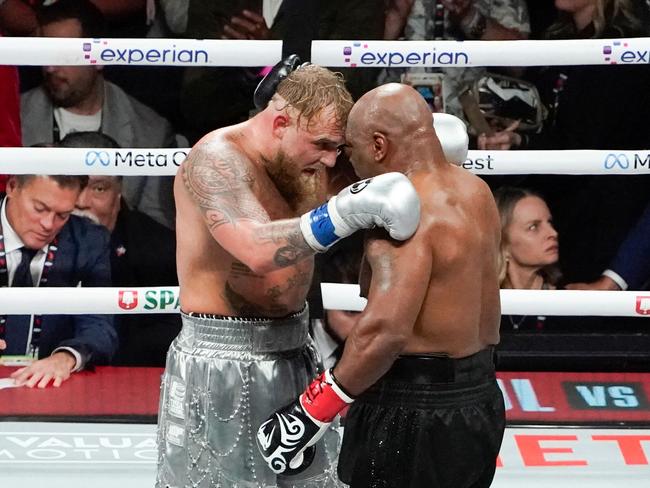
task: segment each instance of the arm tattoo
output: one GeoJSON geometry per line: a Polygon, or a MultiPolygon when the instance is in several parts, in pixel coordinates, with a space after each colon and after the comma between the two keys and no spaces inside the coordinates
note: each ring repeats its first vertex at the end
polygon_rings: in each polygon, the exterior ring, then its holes
{"type": "Polygon", "coordinates": [[[313,250],[307,243],[304,238],[300,229],[299,221],[294,219],[289,221],[280,221],[269,224],[258,230],[256,234],[257,241],[262,243],[271,242],[280,246],[277,250],[274,256],[274,263],[280,267],[284,267],[294,264],[303,259],[314,254],[313,250]]]}
{"type": "Polygon", "coordinates": [[[184,165],[183,175],[184,183],[190,194],[200,207],[210,230],[227,223],[235,224],[238,219],[246,219],[261,222],[269,222],[268,216],[253,194],[250,189],[255,180],[249,167],[249,162],[242,156],[232,151],[220,151],[216,154],[210,154],[211,144],[205,143],[194,148],[188,157],[184,165]]]}

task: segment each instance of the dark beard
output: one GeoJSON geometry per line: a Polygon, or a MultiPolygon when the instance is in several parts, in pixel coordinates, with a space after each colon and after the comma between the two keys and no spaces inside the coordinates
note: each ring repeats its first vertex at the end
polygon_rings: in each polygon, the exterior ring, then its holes
{"type": "Polygon", "coordinates": [[[321,181],[323,181],[324,171],[319,171],[312,175],[307,175],[301,172],[297,167],[295,163],[281,151],[273,161],[267,161],[266,167],[267,173],[280,193],[294,212],[301,213],[306,211],[320,204],[322,199],[320,193],[321,181]]]}
{"type": "Polygon", "coordinates": [[[80,95],[76,92],[72,92],[70,91],[62,93],[56,91],[52,88],[46,83],[45,88],[52,102],[55,107],[66,108],[74,107],[78,103],[83,100],[83,96],[80,95]]]}

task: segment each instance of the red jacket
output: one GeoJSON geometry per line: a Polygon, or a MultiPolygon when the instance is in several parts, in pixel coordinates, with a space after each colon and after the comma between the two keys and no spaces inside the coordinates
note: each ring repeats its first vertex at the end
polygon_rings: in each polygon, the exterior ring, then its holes
{"type": "MultiPolygon", "coordinates": [[[[16,68],[12,66],[0,66],[0,147],[17,147],[22,145],[21,140],[20,105],[19,86],[18,73],[16,68]]],[[[7,176],[5,175],[0,175],[0,192],[4,192],[7,176]]]]}

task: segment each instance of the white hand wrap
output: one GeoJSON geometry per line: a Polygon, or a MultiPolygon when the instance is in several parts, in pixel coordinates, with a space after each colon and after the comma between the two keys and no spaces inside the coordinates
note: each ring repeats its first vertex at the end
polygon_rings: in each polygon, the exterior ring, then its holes
{"type": "Polygon", "coordinates": [[[323,252],[338,240],[347,236],[360,229],[378,226],[384,227],[394,239],[405,240],[413,235],[419,223],[420,213],[420,201],[415,189],[407,177],[400,173],[386,173],[375,177],[360,181],[344,189],[326,204],[301,216],[301,229],[307,243],[316,251],[323,252]]]}
{"type": "Polygon", "coordinates": [[[434,129],[441,144],[445,157],[449,163],[461,166],[466,161],[468,152],[469,138],[466,126],[464,122],[454,115],[443,113],[433,113],[433,123],[434,129]]]}

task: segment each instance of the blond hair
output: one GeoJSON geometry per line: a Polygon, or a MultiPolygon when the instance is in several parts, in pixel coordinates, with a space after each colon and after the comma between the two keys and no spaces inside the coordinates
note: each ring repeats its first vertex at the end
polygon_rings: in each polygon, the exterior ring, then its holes
{"type": "MultiPolygon", "coordinates": [[[[506,249],[510,243],[507,237],[507,230],[513,220],[515,207],[519,201],[527,197],[535,197],[545,201],[543,197],[538,193],[532,190],[524,188],[504,186],[499,188],[494,192],[494,196],[500,218],[501,228],[501,242],[498,260],[499,281],[501,289],[506,287],[507,272],[508,262],[506,249]]],[[[561,273],[556,263],[543,267],[539,272],[544,279],[544,282],[556,286],[561,277],[561,273]]]]}
{"type": "MultiPolygon", "coordinates": [[[[649,34],[650,10],[644,0],[595,0],[596,8],[592,22],[594,29],[592,38],[601,38],[606,35],[610,37],[614,32],[620,37],[644,36],[649,34]]],[[[577,34],[571,15],[566,12],[560,12],[558,20],[548,28],[547,37],[556,39],[571,38],[577,34]]]]}
{"type": "Polygon", "coordinates": [[[354,102],[344,83],[343,77],[340,73],[336,73],[317,65],[307,65],[299,68],[288,75],[278,86],[276,93],[298,112],[298,122],[304,120],[308,126],[313,120],[319,117],[324,109],[331,108],[335,122],[341,126],[345,126],[346,120],[354,102]]]}

